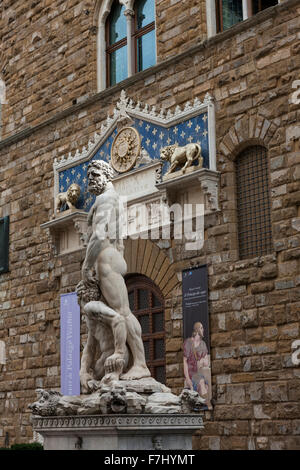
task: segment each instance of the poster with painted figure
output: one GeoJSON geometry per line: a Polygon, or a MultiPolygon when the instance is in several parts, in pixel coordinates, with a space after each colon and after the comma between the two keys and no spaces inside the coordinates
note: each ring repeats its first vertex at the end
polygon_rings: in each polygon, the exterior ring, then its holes
{"type": "Polygon", "coordinates": [[[207,265],[183,271],[182,282],[183,308],[183,330],[184,334],[183,351],[184,381],[184,387],[198,392],[201,397],[205,400],[204,409],[212,409],[211,399],[212,397],[211,374],[210,353],[209,326],[208,297],[208,284],[207,265]]]}

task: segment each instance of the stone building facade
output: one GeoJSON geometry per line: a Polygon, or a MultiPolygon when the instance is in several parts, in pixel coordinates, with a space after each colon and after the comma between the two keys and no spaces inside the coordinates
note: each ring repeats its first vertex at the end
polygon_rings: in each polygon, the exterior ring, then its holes
{"type": "MultiPolygon", "coordinates": [[[[23,1],[4,0],[1,7],[0,34],[0,78],[5,85],[6,95],[1,108],[0,175],[0,218],[9,217],[9,271],[0,275],[0,338],[2,347],[0,361],[0,445],[33,440],[28,405],[35,399],[35,388],[60,388],[60,294],[74,291],[79,280],[84,248],[57,256],[53,247],[53,232],[40,226],[52,220],[54,209],[53,189],[55,185],[53,163],[69,153],[82,152],[113,111],[123,89],[132,100],[172,112],[197,98],[203,102],[207,93],[213,98],[215,109],[216,169],[219,173],[218,209],[205,216],[205,241],[202,250],[187,252],[179,240],[162,243],[147,240],[126,240],[125,253],[129,273],[147,276],[157,285],[165,299],[165,336],[166,384],[178,393],[183,387],[183,347],[181,274],[183,269],[204,264],[208,266],[213,411],[205,411],[205,430],[194,437],[194,449],[300,449],[299,365],[292,360],[293,344],[299,339],[300,287],[300,125],[299,81],[300,77],[300,0],[286,0],[244,20],[217,34],[212,34],[210,2],[190,0],[156,0],[156,65],[132,75],[121,82],[100,91],[97,76],[99,17],[103,3],[99,0],[47,0],[31,3],[30,7],[23,1]],[[236,179],[236,165],[239,154],[250,146],[261,146],[267,149],[271,215],[272,249],[265,255],[240,259],[239,254],[236,179]]],[[[85,338],[85,327],[82,323],[82,344],[85,338]]]]}

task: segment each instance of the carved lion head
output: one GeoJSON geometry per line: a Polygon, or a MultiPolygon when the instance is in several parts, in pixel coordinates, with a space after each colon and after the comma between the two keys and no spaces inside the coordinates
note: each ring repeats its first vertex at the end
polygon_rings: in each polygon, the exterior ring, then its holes
{"type": "Polygon", "coordinates": [[[161,149],[160,155],[162,160],[165,161],[170,161],[176,147],[175,145],[169,145],[171,146],[167,146],[161,149]]]}
{"type": "Polygon", "coordinates": [[[80,194],[80,187],[78,184],[74,183],[72,184],[71,184],[67,191],[67,197],[70,202],[74,205],[75,205],[79,198],[80,194]]]}

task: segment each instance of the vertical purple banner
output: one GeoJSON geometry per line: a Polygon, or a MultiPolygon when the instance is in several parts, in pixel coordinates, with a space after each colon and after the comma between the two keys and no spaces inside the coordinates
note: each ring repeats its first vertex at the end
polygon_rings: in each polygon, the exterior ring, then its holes
{"type": "Polygon", "coordinates": [[[77,301],[77,295],[75,291],[74,293],[62,294],[60,301],[61,338],[61,393],[64,395],[80,395],[80,378],[79,374],[80,366],[80,308],[77,301]]]}

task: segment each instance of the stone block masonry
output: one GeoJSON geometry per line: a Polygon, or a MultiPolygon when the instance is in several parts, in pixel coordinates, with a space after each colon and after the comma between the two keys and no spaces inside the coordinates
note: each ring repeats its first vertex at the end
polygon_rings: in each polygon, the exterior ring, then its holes
{"type": "MultiPolygon", "coordinates": [[[[292,342],[299,338],[300,286],[300,210],[300,141],[293,130],[300,118],[300,106],[291,102],[292,84],[300,75],[299,43],[300,27],[300,2],[288,0],[206,41],[205,1],[156,1],[157,23],[158,65],[100,93],[96,94],[96,55],[93,16],[95,2],[61,1],[35,2],[29,7],[19,0],[5,3],[1,20],[1,73],[6,82],[8,103],[4,110],[3,139],[0,143],[0,217],[10,215],[10,271],[0,276],[0,340],[5,342],[6,364],[0,364],[0,448],[8,431],[11,442],[28,442],[33,438],[28,404],[34,401],[36,388],[60,388],[59,329],[59,294],[73,291],[79,279],[84,251],[54,257],[51,236],[39,226],[51,219],[53,212],[53,159],[84,147],[111,112],[123,87],[132,99],[172,110],[196,97],[203,100],[207,91],[213,96],[216,106],[217,169],[221,174],[219,203],[221,211],[207,217],[203,250],[192,254],[184,252],[183,244],[171,240],[164,246],[144,240],[126,242],[125,254],[129,272],[147,275],[159,286],[165,298],[166,362],[167,385],[177,394],[183,386],[182,355],[182,304],[180,274],[182,270],[196,264],[208,264],[212,376],[214,407],[204,418],[205,428],[194,437],[194,449],[300,449],[299,367],[292,363],[292,342]],[[273,251],[263,257],[240,260],[238,255],[236,219],[235,162],[238,152],[250,143],[265,145],[268,150],[270,178],[273,251]]],[[[84,322],[82,328],[82,348],[86,339],[84,322]]]]}

